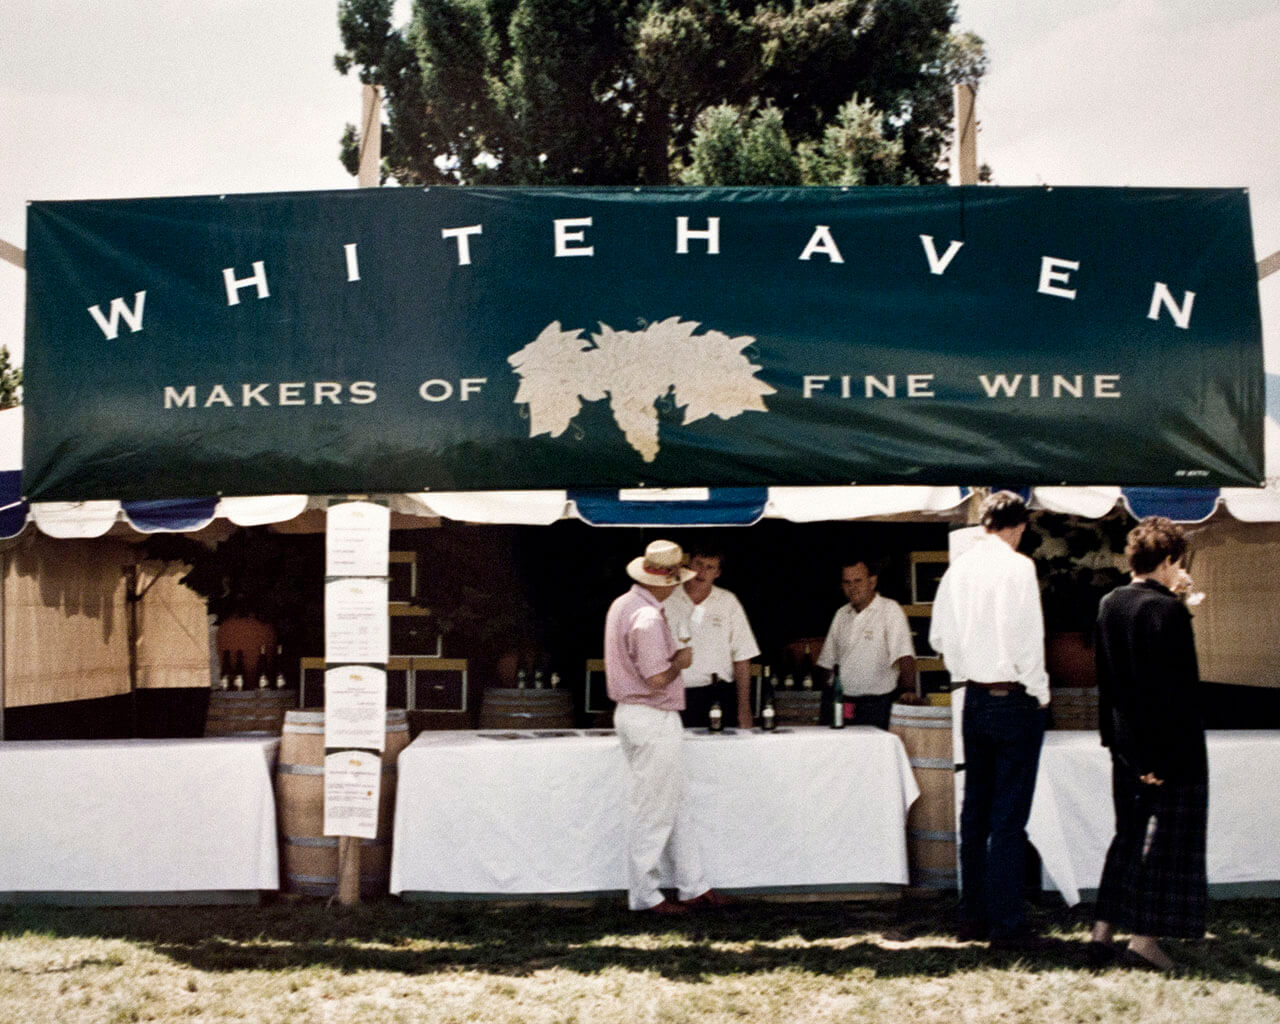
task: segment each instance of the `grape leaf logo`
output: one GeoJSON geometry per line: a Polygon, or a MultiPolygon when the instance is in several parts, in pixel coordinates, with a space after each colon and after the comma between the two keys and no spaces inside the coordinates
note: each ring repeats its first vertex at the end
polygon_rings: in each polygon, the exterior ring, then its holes
{"type": "Polygon", "coordinates": [[[748,335],[734,338],[714,329],[695,335],[701,324],[672,317],[637,331],[618,331],[604,324],[587,340],[581,329],[565,330],[559,321],[551,322],[534,340],[507,359],[521,380],[514,402],[528,406],[530,438],[543,434],[559,438],[570,426],[585,402],[609,399],[612,415],[628,442],[647,464],[656,460],[660,447],[657,403],[671,394],[677,406],[684,406],[684,425],[714,415],[727,420],[751,411],[768,412],[763,399],[776,390],[755,376],[761,367],[752,363],[743,351],[756,341],[748,335]]]}

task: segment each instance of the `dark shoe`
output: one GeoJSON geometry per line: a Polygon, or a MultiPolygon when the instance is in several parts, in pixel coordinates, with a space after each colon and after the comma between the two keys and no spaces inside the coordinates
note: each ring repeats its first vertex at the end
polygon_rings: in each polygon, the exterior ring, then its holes
{"type": "Polygon", "coordinates": [[[709,889],[698,896],[682,903],[684,907],[694,909],[731,906],[739,903],[736,898],[719,892],[713,889],[709,889]]]}
{"type": "Polygon", "coordinates": [[[676,916],[688,914],[687,906],[679,902],[668,899],[664,899],[663,901],[647,910],[646,913],[662,916],[676,916]]]}
{"type": "Polygon", "coordinates": [[[1061,945],[1061,941],[1030,932],[1024,932],[1008,936],[992,937],[988,944],[989,949],[996,951],[1006,951],[1030,953],[1040,953],[1058,949],[1061,945]]]}
{"type": "Polygon", "coordinates": [[[1090,966],[1096,968],[1104,968],[1116,964],[1120,958],[1120,951],[1113,943],[1090,940],[1086,946],[1086,956],[1090,966]]]}

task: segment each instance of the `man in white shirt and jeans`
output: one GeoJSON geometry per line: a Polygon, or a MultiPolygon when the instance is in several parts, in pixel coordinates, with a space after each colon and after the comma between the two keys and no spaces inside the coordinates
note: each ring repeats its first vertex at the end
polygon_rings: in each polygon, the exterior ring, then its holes
{"type": "MultiPolygon", "coordinates": [[[[906,616],[898,602],[877,594],[878,576],[872,573],[865,560],[854,559],[842,567],[841,586],[849,602],[836,611],[815,666],[829,673],[838,664],[847,714],[848,724],[869,725],[888,730],[893,703],[900,694],[915,694],[917,674],[914,647],[906,616]]],[[[826,686],[825,675],[817,681],[826,686]]]]}
{"type": "Polygon", "coordinates": [[[707,727],[712,704],[719,702],[725,725],[736,720],[738,728],[751,729],[753,725],[750,689],[750,661],[760,652],[742,605],[733,593],[715,585],[722,571],[722,554],[718,549],[690,545],[689,569],[696,575],[675,590],[667,604],[668,616],[673,632],[684,636],[694,652],[692,666],[684,671],[686,707],[682,717],[686,727],[707,727]]]}
{"type": "Polygon", "coordinates": [[[1051,943],[1029,931],[1023,894],[1026,838],[1025,828],[1033,796],[1049,698],[1048,677],[1045,669],[1043,617],[1034,563],[1016,550],[1028,522],[1027,506],[1019,496],[1006,490],[992,493],[980,506],[984,535],[954,561],[943,576],[933,604],[930,643],[943,657],[955,686],[964,685],[963,730],[965,778],[961,823],[961,937],[988,938],[993,949],[1041,950],[1051,943]]]}

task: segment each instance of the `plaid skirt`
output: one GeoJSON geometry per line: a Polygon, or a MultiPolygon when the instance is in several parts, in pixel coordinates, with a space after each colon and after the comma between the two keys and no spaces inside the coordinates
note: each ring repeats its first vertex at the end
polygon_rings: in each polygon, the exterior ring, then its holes
{"type": "Polygon", "coordinates": [[[1207,909],[1206,844],[1208,801],[1208,781],[1144,785],[1129,767],[1113,759],[1113,794],[1117,822],[1116,833],[1107,855],[1097,897],[1097,918],[1131,934],[1194,939],[1204,936],[1207,909]]]}

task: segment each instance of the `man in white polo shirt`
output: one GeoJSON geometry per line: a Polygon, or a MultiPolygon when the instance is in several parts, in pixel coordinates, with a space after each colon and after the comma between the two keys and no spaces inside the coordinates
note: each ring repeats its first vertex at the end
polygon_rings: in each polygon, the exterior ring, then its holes
{"type": "Polygon", "coordinates": [[[693,665],[684,671],[686,706],[682,716],[685,727],[707,727],[712,704],[719,702],[726,725],[735,720],[739,728],[750,729],[753,725],[750,691],[750,661],[760,652],[742,605],[733,593],[715,585],[722,571],[722,553],[709,546],[691,546],[689,567],[695,575],[674,591],[666,606],[673,633],[684,637],[693,650],[693,665]]]}
{"type": "MultiPolygon", "coordinates": [[[[865,560],[857,558],[842,566],[841,585],[848,602],[836,612],[815,666],[827,672],[838,666],[847,712],[852,702],[852,724],[868,724],[888,730],[893,701],[901,694],[916,694],[916,665],[913,642],[905,614],[898,603],[877,593],[878,576],[872,573],[865,560]]],[[[826,685],[826,675],[819,681],[826,685]]]]}

